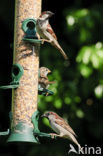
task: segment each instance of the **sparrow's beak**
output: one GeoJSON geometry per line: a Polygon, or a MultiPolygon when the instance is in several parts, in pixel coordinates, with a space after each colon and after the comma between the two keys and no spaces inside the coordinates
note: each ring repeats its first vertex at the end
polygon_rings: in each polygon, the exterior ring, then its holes
{"type": "Polygon", "coordinates": [[[53,11],[52,13],[51,11],[49,15],[50,15],[50,17],[54,15],[53,11]]]}
{"type": "Polygon", "coordinates": [[[42,117],[46,117],[46,115],[44,114],[42,115],[40,116],[42,117]]]}
{"type": "Polygon", "coordinates": [[[48,74],[51,73],[50,69],[49,71],[48,69],[48,74]]]}
{"type": "Polygon", "coordinates": [[[48,14],[48,18],[53,16],[55,14],[53,12],[49,11],[45,12],[48,14]]]}

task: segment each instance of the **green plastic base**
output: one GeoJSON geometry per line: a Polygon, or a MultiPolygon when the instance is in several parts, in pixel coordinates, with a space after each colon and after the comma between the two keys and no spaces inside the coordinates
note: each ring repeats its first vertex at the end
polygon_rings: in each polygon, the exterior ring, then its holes
{"type": "Polygon", "coordinates": [[[37,143],[38,145],[39,142],[35,136],[33,134],[33,128],[28,125],[26,124],[28,123],[19,122],[21,123],[17,123],[19,124],[12,130],[10,135],[7,141],[8,142],[26,142],[37,143]]]}
{"type": "Polygon", "coordinates": [[[28,38],[24,37],[26,38],[23,38],[23,40],[28,42],[31,43],[37,43],[35,44],[41,43],[41,40],[28,38]]]}
{"type": "Polygon", "coordinates": [[[9,137],[7,141],[8,142],[29,142],[38,143],[33,134],[29,134],[29,135],[25,133],[21,134],[12,132],[9,137]]]}
{"type": "Polygon", "coordinates": [[[19,87],[19,84],[12,84],[12,85],[0,86],[0,89],[14,89],[19,87]]]}
{"type": "Polygon", "coordinates": [[[0,131],[0,136],[2,136],[9,135],[10,131],[9,128],[7,131],[1,132],[0,131]]]}

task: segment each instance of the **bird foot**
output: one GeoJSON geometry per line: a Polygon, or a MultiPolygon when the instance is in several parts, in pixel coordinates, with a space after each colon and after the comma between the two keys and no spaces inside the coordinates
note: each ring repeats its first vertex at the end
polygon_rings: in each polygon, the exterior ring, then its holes
{"type": "Polygon", "coordinates": [[[44,42],[52,43],[50,42],[52,41],[44,39],[40,39],[42,45],[43,43],[44,45],[44,42]]]}
{"type": "Polygon", "coordinates": [[[40,36],[37,32],[36,35],[37,37],[40,41],[40,36]]]}
{"type": "Polygon", "coordinates": [[[49,93],[47,91],[46,95],[47,97],[49,93]]]}
{"type": "Polygon", "coordinates": [[[50,133],[52,139],[54,139],[58,136],[60,136],[54,133],[50,133]]]}
{"type": "Polygon", "coordinates": [[[44,42],[44,39],[40,39],[42,45],[43,43],[44,45],[45,40],[44,42]]]}

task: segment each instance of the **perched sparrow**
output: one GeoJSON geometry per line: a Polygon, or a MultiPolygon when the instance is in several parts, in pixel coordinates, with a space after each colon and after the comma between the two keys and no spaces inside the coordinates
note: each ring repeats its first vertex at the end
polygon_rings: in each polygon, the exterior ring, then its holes
{"type": "Polygon", "coordinates": [[[40,35],[39,40],[41,36],[42,39],[40,39],[44,42],[45,41],[50,43],[56,48],[57,48],[66,60],[69,58],[67,56],[59,44],[57,40],[57,38],[52,28],[49,23],[49,18],[55,13],[53,13],[49,11],[44,11],[46,12],[42,12],[42,13],[37,20],[36,24],[36,28],[39,35],[40,35]]]}
{"type": "Polygon", "coordinates": [[[76,135],[72,128],[70,126],[65,120],[55,113],[53,112],[47,112],[43,114],[42,117],[46,117],[49,121],[50,124],[52,128],[57,134],[50,134],[52,135],[62,137],[69,139],[75,143],[75,145],[76,143],[81,150],[81,147],[79,143],[78,142],[75,137],[76,137],[76,135]]]}
{"type": "Polygon", "coordinates": [[[54,84],[56,82],[54,81],[49,81],[47,75],[52,72],[47,68],[46,67],[42,67],[38,70],[40,71],[39,84],[41,88],[43,88],[48,89],[48,88],[50,84],[54,84]]]}

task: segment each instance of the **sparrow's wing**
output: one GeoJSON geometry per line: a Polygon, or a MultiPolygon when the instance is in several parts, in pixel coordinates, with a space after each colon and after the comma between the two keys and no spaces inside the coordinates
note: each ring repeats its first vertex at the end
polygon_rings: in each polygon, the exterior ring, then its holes
{"type": "Polygon", "coordinates": [[[40,77],[39,79],[39,83],[44,83],[44,84],[48,83],[48,78],[44,77],[40,77]]]}
{"type": "Polygon", "coordinates": [[[72,134],[76,136],[75,132],[73,130],[67,122],[59,116],[58,115],[59,119],[56,119],[55,123],[61,125],[61,126],[72,134]]]}
{"type": "Polygon", "coordinates": [[[57,82],[54,81],[48,81],[47,84],[53,84],[57,82]]]}
{"type": "Polygon", "coordinates": [[[47,28],[47,32],[49,32],[57,41],[57,38],[50,24],[48,24],[47,28]]]}
{"type": "Polygon", "coordinates": [[[44,88],[46,88],[47,84],[46,82],[49,81],[45,78],[41,77],[41,79],[40,77],[38,81],[40,85],[44,88]]]}

